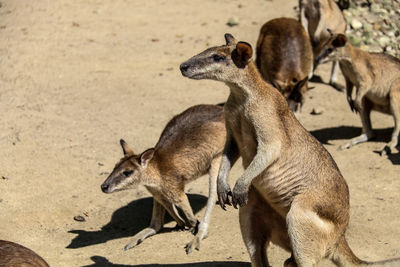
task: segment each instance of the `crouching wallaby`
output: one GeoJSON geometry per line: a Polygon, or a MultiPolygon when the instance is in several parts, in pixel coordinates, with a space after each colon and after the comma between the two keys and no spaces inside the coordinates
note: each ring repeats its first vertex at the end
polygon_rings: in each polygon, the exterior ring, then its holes
{"type": "Polygon", "coordinates": [[[194,248],[199,250],[201,240],[207,236],[211,213],[216,200],[216,179],[226,135],[224,122],[223,107],[215,105],[199,105],[190,108],[173,118],[164,129],[156,146],[147,150],[140,154],[135,154],[122,139],[121,144],[125,156],[116,165],[113,171],[101,186],[104,193],[111,193],[117,190],[127,189],[129,186],[143,184],[154,197],[152,219],[149,227],[136,234],[131,241],[125,248],[125,251],[137,245],[147,238],[157,233],[163,228],[165,209],[177,223],[177,227],[187,227],[197,233],[194,239],[186,245],[186,252],[190,253],[194,248]],[[194,215],[184,190],[185,184],[207,173],[209,174],[209,197],[204,215],[199,225],[194,215]],[[176,208],[180,209],[184,215],[182,220],[176,208]]]}
{"type": "Polygon", "coordinates": [[[248,43],[236,41],[232,35],[225,34],[226,45],[210,48],[181,64],[181,71],[184,76],[194,79],[210,79],[225,82],[230,89],[230,94],[224,108],[227,135],[218,176],[217,189],[219,202],[222,208],[232,202],[235,207],[240,206],[239,217],[242,236],[251,258],[253,267],[269,266],[266,250],[270,241],[293,253],[292,257],[285,262],[285,266],[315,266],[323,258],[329,258],[339,266],[352,266],[377,265],[396,266],[400,265],[400,259],[376,263],[368,263],[361,260],[354,255],[345,238],[345,232],[349,222],[349,193],[347,185],[332,157],[322,145],[302,127],[288,107],[286,100],[274,87],[264,82],[252,59],[252,48],[248,43]],[[228,172],[239,156],[241,156],[245,170],[236,183],[232,191],[226,181],[228,172]]]}
{"type": "Polygon", "coordinates": [[[0,266],[3,267],[49,267],[45,260],[30,249],[16,243],[8,241],[0,240],[0,266]]]}
{"type": "MultiPolygon", "coordinates": [[[[322,48],[321,45],[324,44],[326,40],[330,38],[329,32],[326,30],[329,29],[336,33],[340,33],[344,34],[346,30],[346,22],[342,13],[336,3],[332,0],[299,0],[300,12],[300,21],[307,32],[310,38],[313,48],[314,58],[318,56],[322,48]]],[[[337,83],[337,78],[338,62],[333,60],[329,84],[339,90],[343,90],[345,88],[337,83]]],[[[314,71],[318,65],[318,62],[314,62],[314,71]]]]}
{"type": "Polygon", "coordinates": [[[360,114],[363,130],[361,135],[352,139],[340,149],[348,148],[359,143],[365,142],[374,137],[370,119],[370,112],[374,110],[392,115],[394,119],[394,128],[390,142],[380,151],[381,156],[392,152],[391,151],[397,146],[400,129],[400,60],[390,55],[379,53],[370,53],[354,47],[349,43],[343,34],[334,34],[326,43],[317,60],[321,62],[332,61],[339,61],[341,70],[345,78],[346,86],[347,100],[350,106],[351,110],[360,114]],[[352,93],[354,85],[356,88],[355,97],[353,98],[352,93]]]}
{"type": "Polygon", "coordinates": [[[300,111],[301,107],[304,102],[304,98],[307,88],[308,75],[312,70],[313,59],[312,48],[307,34],[302,26],[297,20],[290,18],[279,18],[268,21],[261,29],[257,43],[256,54],[256,64],[261,74],[266,81],[269,82],[282,93],[287,100],[291,110],[295,112],[300,111]]]}

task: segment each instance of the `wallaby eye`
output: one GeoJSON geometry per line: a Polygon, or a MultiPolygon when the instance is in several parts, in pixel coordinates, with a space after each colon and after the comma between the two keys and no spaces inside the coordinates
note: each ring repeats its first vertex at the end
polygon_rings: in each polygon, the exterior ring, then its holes
{"type": "Polygon", "coordinates": [[[129,177],[133,172],[133,170],[127,170],[129,171],[124,171],[123,174],[124,176],[129,177]]]}
{"type": "Polygon", "coordinates": [[[327,51],[327,53],[332,53],[333,51],[333,49],[332,48],[328,48],[327,51]]]}
{"type": "Polygon", "coordinates": [[[220,55],[216,54],[215,53],[212,57],[215,62],[219,62],[225,59],[225,56],[220,55]]]}

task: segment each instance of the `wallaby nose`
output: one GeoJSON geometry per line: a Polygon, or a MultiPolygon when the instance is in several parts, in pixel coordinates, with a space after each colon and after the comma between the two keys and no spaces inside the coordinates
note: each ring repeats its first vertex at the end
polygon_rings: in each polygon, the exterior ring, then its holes
{"type": "Polygon", "coordinates": [[[103,184],[102,183],[101,188],[104,193],[107,193],[108,187],[109,189],[109,185],[107,184],[103,184]]]}
{"type": "Polygon", "coordinates": [[[190,66],[188,66],[190,65],[186,63],[182,63],[180,66],[180,69],[182,74],[188,70],[190,66]]]}

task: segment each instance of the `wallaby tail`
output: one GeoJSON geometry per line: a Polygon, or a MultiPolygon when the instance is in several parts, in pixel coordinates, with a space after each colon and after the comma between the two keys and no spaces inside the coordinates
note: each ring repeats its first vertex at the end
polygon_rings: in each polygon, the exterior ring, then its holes
{"type": "Polygon", "coordinates": [[[374,262],[370,262],[364,261],[358,258],[353,252],[349,246],[344,236],[342,236],[336,251],[333,255],[332,259],[337,265],[342,267],[359,266],[371,266],[394,267],[400,267],[400,258],[393,259],[374,262]]]}

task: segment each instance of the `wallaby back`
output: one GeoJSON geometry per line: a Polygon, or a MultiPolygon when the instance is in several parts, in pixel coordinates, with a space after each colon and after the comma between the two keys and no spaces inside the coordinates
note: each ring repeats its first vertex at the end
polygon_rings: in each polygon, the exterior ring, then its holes
{"type": "Polygon", "coordinates": [[[311,71],[313,59],[312,48],[307,34],[302,25],[297,20],[290,18],[278,18],[269,21],[262,26],[257,43],[256,54],[256,64],[261,74],[265,80],[273,85],[282,93],[287,100],[291,109],[295,112],[304,101],[304,96],[307,90],[307,84],[308,76],[311,71]]]}
{"type": "Polygon", "coordinates": [[[3,267],[50,267],[41,257],[31,250],[19,244],[8,241],[0,240],[0,266],[3,267]]]}

